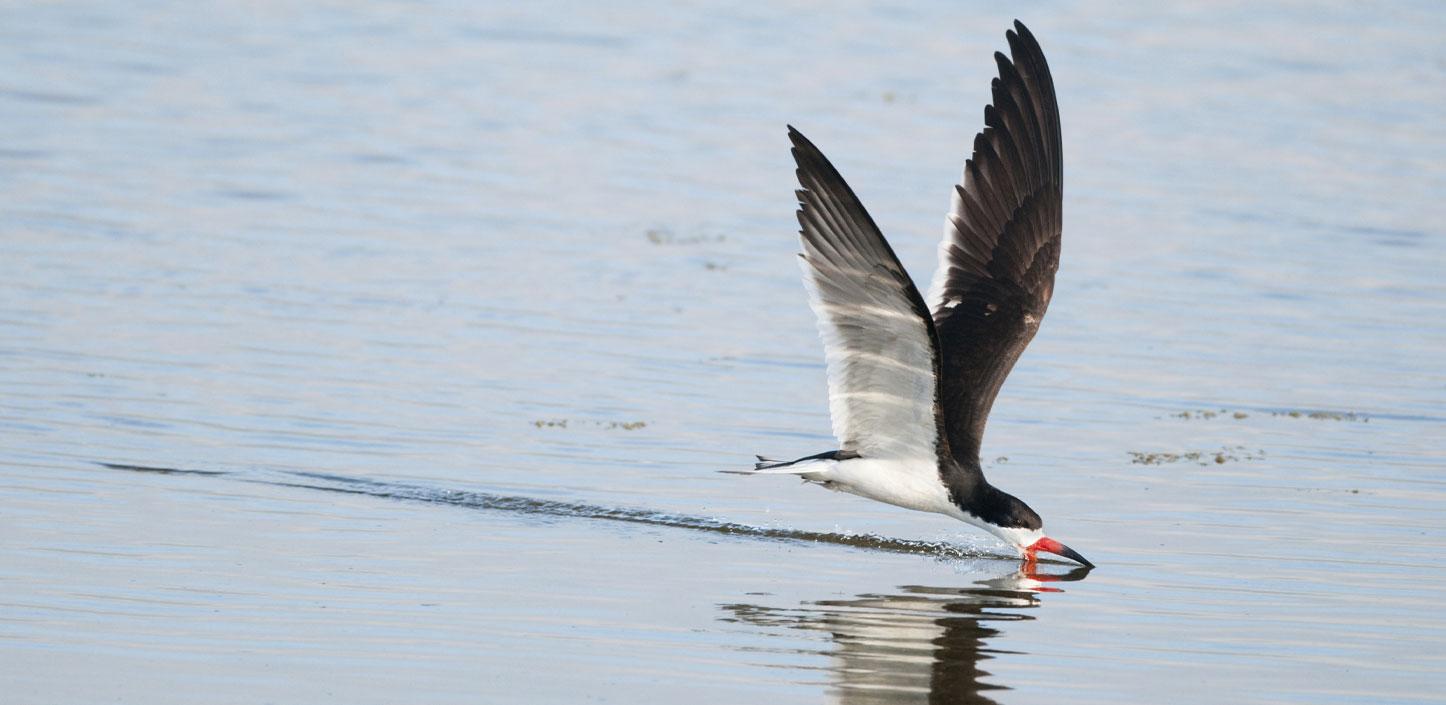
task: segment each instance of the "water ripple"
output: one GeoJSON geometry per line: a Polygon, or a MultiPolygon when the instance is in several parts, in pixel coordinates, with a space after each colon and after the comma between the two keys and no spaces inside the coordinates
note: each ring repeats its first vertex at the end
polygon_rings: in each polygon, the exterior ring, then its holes
{"type": "Polygon", "coordinates": [[[112,469],[163,474],[218,476],[234,476],[240,480],[261,484],[455,506],[484,510],[514,512],[531,515],[614,521],[708,532],[730,536],[802,543],[826,544],[894,553],[922,555],[947,560],[988,558],[1013,561],[1015,557],[940,541],[924,541],[865,534],[817,531],[752,525],[705,517],[637,508],[615,507],[584,503],[376,481],[332,474],[301,471],[275,471],[281,478],[253,476],[240,471],[199,470],[100,462],[102,466],[112,469]]]}

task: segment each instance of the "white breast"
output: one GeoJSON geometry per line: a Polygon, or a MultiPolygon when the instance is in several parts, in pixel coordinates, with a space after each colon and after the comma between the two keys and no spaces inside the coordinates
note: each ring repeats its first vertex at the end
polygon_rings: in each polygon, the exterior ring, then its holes
{"type": "Polygon", "coordinates": [[[900,459],[860,458],[837,463],[827,472],[826,479],[834,489],[909,509],[953,515],[959,510],[949,499],[948,493],[939,476],[936,459],[931,457],[900,459]]]}

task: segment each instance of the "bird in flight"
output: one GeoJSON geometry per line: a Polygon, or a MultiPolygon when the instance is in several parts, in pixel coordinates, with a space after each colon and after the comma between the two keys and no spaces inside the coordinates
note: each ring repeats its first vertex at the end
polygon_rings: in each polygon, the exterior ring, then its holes
{"type": "Polygon", "coordinates": [[[822,486],[914,510],[942,513],[986,530],[1031,559],[1041,550],[1093,567],[1082,555],[1044,534],[1041,518],[1024,502],[987,482],[978,459],[988,414],[1001,385],[1038,328],[1050,301],[1062,243],[1062,157],[1060,124],[1053,82],[1038,42],[1018,20],[1006,35],[1012,55],[994,54],[1000,75],[992,81],[992,104],[984,108],[985,127],[976,137],[960,183],[955,187],[939,252],[939,264],[926,297],[922,297],[878,227],[840,174],[807,138],[789,126],[799,183],[800,265],[825,348],[832,429],[840,448],[790,461],[762,458],[748,474],[792,474],[822,486]]]}

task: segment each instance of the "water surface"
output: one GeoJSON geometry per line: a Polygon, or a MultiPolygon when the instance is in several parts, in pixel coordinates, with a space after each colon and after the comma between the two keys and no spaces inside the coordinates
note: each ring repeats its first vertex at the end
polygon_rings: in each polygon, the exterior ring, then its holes
{"type": "Polygon", "coordinates": [[[508,6],[475,3],[45,4],[0,8],[0,651],[6,703],[100,702],[518,702],[1436,702],[1446,690],[1446,618],[1442,618],[1446,443],[1446,232],[1446,15],[1433,3],[1120,8],[1088,0],[1017,9],[1044,45],[1059,89],[1066,153],[1065,247],[1051,313],[996,402],[984,448],[990,478],[1031,502],[1054,534],[1101,566],[1087,575],[1058,563],[1027,570],[969,527],[777,479],[717,474],[767,456],[831,449],[821,351],[794,264],[793,177],[783,125],[796,124],[828,153],[866,203],[917,280],[927,282],[948,196],[976,130],[1010,14],[983,4],[508,6]]]}

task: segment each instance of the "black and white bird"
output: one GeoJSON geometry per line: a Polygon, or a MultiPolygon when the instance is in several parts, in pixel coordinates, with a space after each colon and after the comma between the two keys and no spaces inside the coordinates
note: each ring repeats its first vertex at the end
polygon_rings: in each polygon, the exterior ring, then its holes
{"type": "Polygon", "coordinates": [[[1024,502],[990,484],[983,475],[979,455],[987,417],[1003,381],[1037,331],[1050,301],[1062,243],[1062,155],[1060,122],[1053,83],[1043,54],[1034,36],[1017,20],[1007,36],[1012,58],[996,52],[999,75],[992,83],[992,104],[984,108],[985,129],[977,135],[960,184],[955,186],[939,255],[939,263],[926,299],[918,290],[859,199],[821,152],[796,129],[789,127],[799,182],[800,265],[825,348],[832,428],[840,449],[783,462],[760,458],[752,473],[791,474],[826,487],[906,508],[947,515],[987,530],[1032,560],[1037,551],[1051,552],[1092,567],[1083,556],[1044,534],[1041,518],[1024,502]]]}

